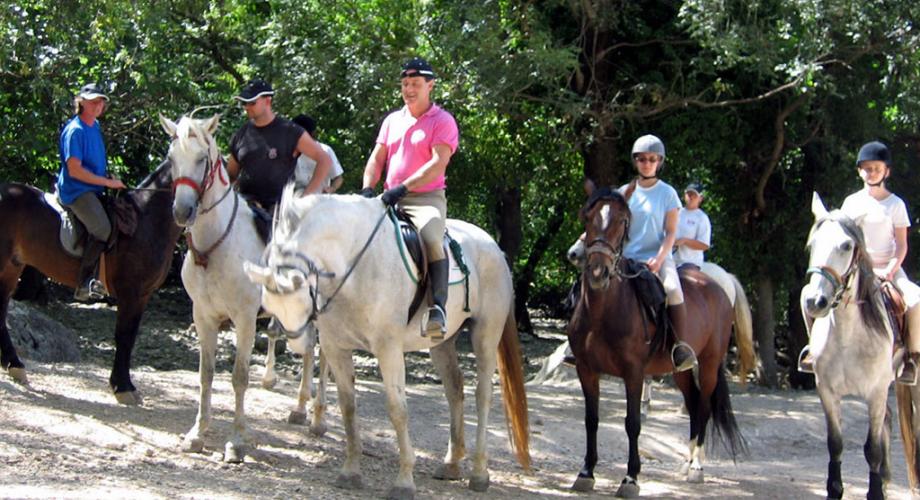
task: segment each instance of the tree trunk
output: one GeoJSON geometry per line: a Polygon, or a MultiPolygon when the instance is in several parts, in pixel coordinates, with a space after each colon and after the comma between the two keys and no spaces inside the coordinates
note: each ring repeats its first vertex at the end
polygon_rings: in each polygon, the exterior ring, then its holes
{"type": "Polygon", "coordinates": [[[617,162],[618,152],[619,151],[615,142],[612,138],[599,137],[597,141],[586,146],[583,154],[585,163],[584,166],[585,177],[594,181],[597,186],[617,186],[622,183],[623,177],[621,162],[617,162]]]}
{"type": "Polygon", "coordinates": [[[791,387],[798,389],[815,389],[815,379],[813,374],[805,373],[798,371],[798,356],[809,340],[802,314],[800,300],[800,288],[795,287],[790,290],[788,311],[789,329],[789,336],[787,344],[788,352],[789,370],[788,374],[791,387]]]}
{"type": "Polygon", "coordinates": [[[777,372],[774,341],[775,334],[774,311],[774,287],[773,280],[768,271],[761,268],[755,278],[755,290],[757,297],[754,322],[754,329],[763,369],[761,383],[769,387],[777,387],[777,372]]]}
{"type": "Polygon", "coordinates": [[[527,307],[530,288],[538,265],[542,260],[549,246],[565,221],[564,212],[560,204],[553,207],[553,213],[544,230],[531,247],[531,251],[524,266],[518,270],[514,285],[515,295],[515,312],[520,332],[524,331],[534,334],[527,307]]]}

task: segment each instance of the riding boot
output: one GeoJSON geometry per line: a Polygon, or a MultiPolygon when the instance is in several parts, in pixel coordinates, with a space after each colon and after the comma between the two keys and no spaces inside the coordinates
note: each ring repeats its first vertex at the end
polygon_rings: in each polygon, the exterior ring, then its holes
{"type": "Polygon", "coordinates": [[[920,306],[915,305],[914,307],[908,309],[905,313],[905,324],[900,333],[901,341],[907,352],[903,359],[901,370],[897,377],[897,381],[899,384],[911,386],[917,385],[918,379],[918,360],[920,360],[920,322],[920,306]]]}
{"type": "Polygon", "coordinates": [[[681,372],[695,368],[698,364],[696,355],[692,347],[682,339],[688,338],[686,333],[688,327],[686,313],[686,307],[685,302],[677,305],[668,306],[668,312],[671,322],[673,332],[675,337],[675,341],[671,351],[671,356],[675,372],[681,372]]]}
{"type": "Polygon", "coordinates": [[[428,336],[435,340],[442,339],[447,332],[446,325],[446,305],[448,290],[449,260],[445,258],[434,262],[429,262],[428,267],[429,277],[432,294],[432,305],[429,311],[428,321],[423,335],[428,336]]]}
{"type": "Polygon", "coordinates": [[[74,293],[74,298],[79,301],[85,301],[91,299],[99,299],[103,298],[103,292],[104,288],[102,284],[97,278],[98,261],[105,248],[106,243],[89,236],[85,245],[78,276],[77,286],[74,293]]]}

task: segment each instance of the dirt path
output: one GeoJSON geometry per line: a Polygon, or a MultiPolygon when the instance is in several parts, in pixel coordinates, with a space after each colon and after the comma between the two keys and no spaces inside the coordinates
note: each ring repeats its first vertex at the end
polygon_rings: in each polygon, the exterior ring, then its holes
{"type": "MultiPolygon", "coordinates": [[[[29,363],[32,386],[26,389],[0,376],[0,497],[114,498],[118,497],[221,498],[370,498],[383,496],[396,473],[396,450],[379,383],[363,381],[359,383],[359,410],[365,453],[362,461],[365,489],[355,492],[332,487],[343,458],[344,438],[333,389],[330,395],[329,432],[320,439],[284,422],[295,395],[297,381],[285,374],[273,392],[257,386],[262,367],[254,367],[247,402],[253,449],[243,464],[231,465],[221,462],[223,438],[227,436],[232,417],[232,392],[228,373],[220,373],[215,381],[214,422],[203,454],[184,454],[177,450],[181,436],[193,423],[197,405],[197,374],[186,370],[156,371],[142,367],[135,372],[135,381],[145,399],[143,407],[119,407],[106,388],[108,370],[95,364],[57,365],[29,363]]],[[[644,424],[641,439],[643,466],[640,482],[644,498],[822,498],[826,457],[823,415],[815,393],[746,391],[733,384],[733,405],[751,454],[735,464],[712,453],[706,469],[706,483],[693,485],[682,482],[676,471],[684,453],[688,419],[677,411],[679,393],[658,383],[649,420],[644,424]]],[[[604,381],[596,493],[578,496],[568,489],[580,466],[584,445],[580,388],[568,375],[555,382],[528,386],[535,472],[524,476],[510,453],[497,390],[492,412],[491,443],[492,488],[484,496],[471,493],[464,482],[443,482],[430,478],[446,448],[446,404],[438,385],[418,384],[409,386],[410,430],[417,456],[416,477],[419,498],[483,498],[528,499],[536,495],[552,498],[609,498],[625,473],[626,441],[622,421],[625,410],[620,383],[604,381]]],[[[866,430],[865,405],[849,400],[844,405],[846,498],[865,498],[868,473],[861,449],[866,430]]],[[[892,498],[908,497],[901,441],[895,429],[892,445],[893,477],[888,491],[892,498]]],[[[466,411],[468,452],[472,452],[475,418],[471,388],[467,383],[466,411]]]]}

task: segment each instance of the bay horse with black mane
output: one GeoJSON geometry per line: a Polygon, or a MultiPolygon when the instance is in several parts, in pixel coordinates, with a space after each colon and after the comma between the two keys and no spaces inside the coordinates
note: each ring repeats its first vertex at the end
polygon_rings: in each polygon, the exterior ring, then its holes
{"type": "MultiPolygon", "coordinates": [[[[119,234],[115,246],[104,253],[105,280],[106,288],[117,303],[115,334],[116,351],[109,382],[119,403],[140,404],[140,398],[130,378],[130,361],[143,312],[153,293],[165,280],[180,231],[172,216],[172,180],[169,161],[164,161],[134,190],[122,194],[136,209],[136,228],[133,235],[119,234]]],[[[25,367],[17,354],[6,325],[9,302],[25,266],[32,266],[55,281],[70,287],[77,286],[80,259],[67,254],[59,240],[61,220],[57,212],[45,200],[41,190],[21,183],[0,184],[0,280],[0,364],[17,382],[28,383],[25,367]]]]}
{"type": "MultiPolygon", "coordinates": [[[[628,201],[632,188],[623,194],[610,187],[598,188],[588,181],[586,188],[589,198],[580,215],[585,224],[587,257],[580,297],[567,330],[585,400],[586,452],[584,464],[573,486],[576,491],[591,491],[594,486],[594,469],[598,459],[597,444],[600,374],[607,374],[622,378],[626,387],[627,413],[625,424],[629,442],[629,454],[627,474],[616,493],[618,497],[633,497],[639,494],[638,476],[640,471],[638,440],[640,432],[640,399],[644,376],[670,373],[673,368],[667,348],[672,342],[643,312],[626,267],[627,263],[622,253],[631,217],[628,201]]],[[[687,339],[698,355],[698,383],[692,371],[675,372],[674,378],[683,395],[690,418],[689,457],[685,465],[688,482],[703,482],[704,439],[711,418],[715,429],[733,458],[746,448],[732,411],[723,362],[730,341],[734,316],[731,303],[718,284],[698,271],[682,271],[681,278],[689,323],[694,326],[692,338],[687,339]]],[[[749,330],[736,339],[739,347],[743,377],[754,362],[753,342],[749,330]]]]}

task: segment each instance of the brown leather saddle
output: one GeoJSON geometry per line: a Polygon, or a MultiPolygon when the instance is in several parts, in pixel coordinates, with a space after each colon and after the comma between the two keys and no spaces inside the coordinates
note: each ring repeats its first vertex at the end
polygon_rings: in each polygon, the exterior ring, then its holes
{"type": "Polygon", "coordinates": [[[405,249],[418,270],[416,291],[410,304],[407,315],[407,324],[409,323],[429,293],[428,258],[426,249],[416,227],[407,213],[401,209],[395,209],[396,219],[405,249]]]}
{"type": "Polygon", "coordinates": [[[880,285],[882,292],[882,296],[894,335],[894,344],[896,348],[903,344],[905,344],[909,334],[908,327],[906,320],[906,311],[907,307],[902,294],[892,282],[886,280],[882,280],[880,285]]]}
{"type": "MultiPolygon", "coordinates": [[[[113,197],[102,195],[100,199],[113,229],[106,244],[105,252],[108,252],[114,248],[120,233],[132,237],[137,227],[137,215],[139,208],[134,200],[129,196],[121,196],[113,197]]],[[[82,257],[88,234],[83,224],[70,209],[64,207],[53,193],[45,193],[44,199],[46,204],[58,213],[61,223],[59,234],[59,241],[65,252],[73,257],[78,258],[82,257]]]]}

